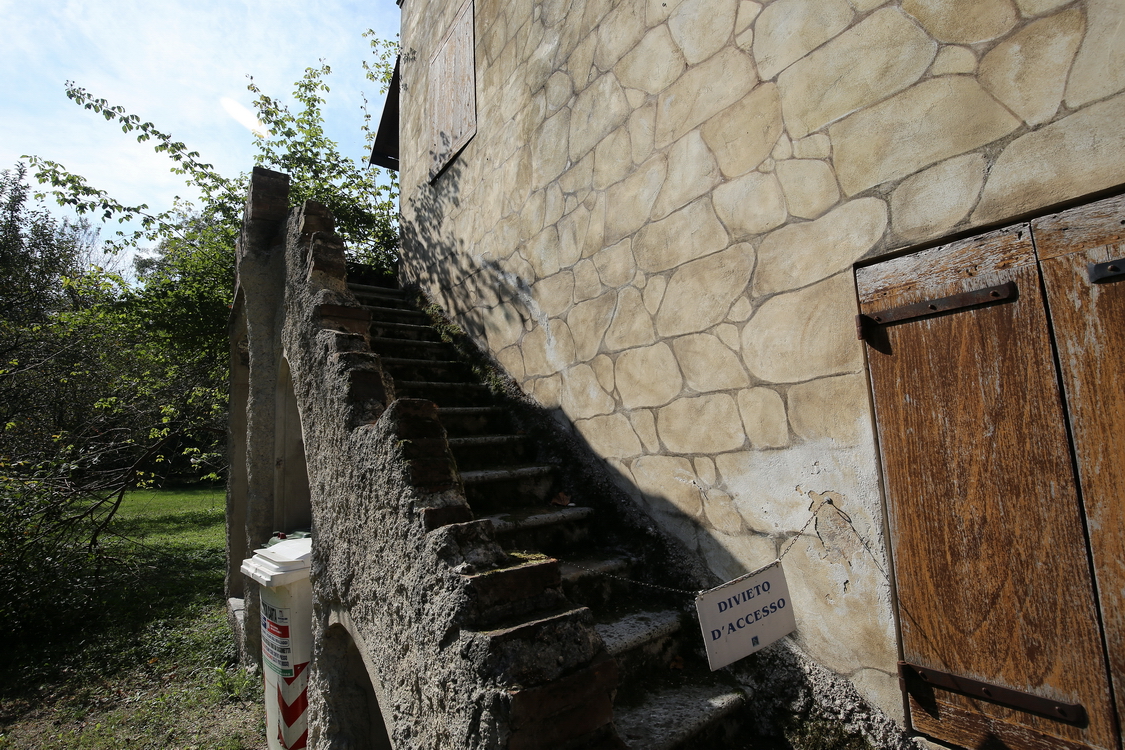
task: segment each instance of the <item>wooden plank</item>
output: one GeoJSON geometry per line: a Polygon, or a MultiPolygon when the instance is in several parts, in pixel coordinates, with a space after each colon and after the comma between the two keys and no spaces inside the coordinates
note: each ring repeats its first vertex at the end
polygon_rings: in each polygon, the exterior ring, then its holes
{"type": "Polygon", "coordinates": [[[912,694],[909,698],[909,706],[915,730],[932,737],[969,748],[982,748],[981,737],[994,740],[983,746],[999,750],[1005,747],[1023,750],[1088,750],[1086,745],[1037,732],[1014,721],[1019,716],[1013,711],[1008,715],[1007,720],[990,716],[980,709],[984,701],[975,702],[971,709],[951,703],[935,693],[931,700],[917,700],[912,694]]]}
{"type": "Polygon", "coordinates": [[[1125,242],[1125,195],[1114,197],[1037,219],[1031,223],[1040,260],[1044,260],[1084,250],[1093,249],[1110,244],[1125,242]]]}
{"type": "MultiPolygon", "coordinates": [[[[1046,233],[1045,242],[1036,237],[1038,248],[1050,257],[1041,264],[1050,309],[1078,467],[1116,705],[1119,722],[1125,727],[1125,503],[1120,495],[1125,484],[1125,280],[1092,285],[1087,278],[1087,265],[1125,257],[1125,240],[1089,247],[1100,239],[1089,226],[1082,231],[1046,233]],[[1076,246],[1068,255],[1061,252],[1076,246]]],[[[1102,241],[1116,237],[1117,219],[1103,223],[1102,241]]]]}
{"type": "Polygon", "coordinates": [[[1030,239],[1029,225],[1021,224],[865,267],[856,269],[857,289],[860,302],[866,302],[885,307],[920,301],[928,295],[921,288],[940,284],[993,276],[999,271],[1035,264],[1036,258],[1030,239]]]}
{"type": "Polygon", "coordinates": [[[461,10],[455,23],[451,37],[453,68],[450,72],[451,98],[450,129],[453,137],[452,154],[458,153],[476,132],[475,59],[474,12],[473,2],[469,0],[461,10]]]}
{"type": "Polygon", "coordinates": [[[1044,309],[1027,225],[987,236],[983,241],[953,243],[947,257],[935,248],[924,263],[895,261],[891,273],[869,272],[862,295],[861,313],[1013,281],[1020,289],[1018,301],[880,327],[882,342],[871,342],[869,360],[890,519],[904,656],[909,662],[1030,693],[1084,705],[1091,718],[1085,729],[946,692],[941,699],[958,710],[935,722],[912,710],[912,720],[932,736],[974,748],[986,741],[981,725],[961,720],[966,713],[1013,726],[1013,730],[1107,749],[1116,747],[1090,571],[1044,309]]]}
{"type": "Polygon", "coordinates": [[[473,0],[467,0],[457,13],[430,60],[427,100],[430,116],[431,179],[437,176],[464,147],[476,132],[476,91],[474,12],[473,0]]]}

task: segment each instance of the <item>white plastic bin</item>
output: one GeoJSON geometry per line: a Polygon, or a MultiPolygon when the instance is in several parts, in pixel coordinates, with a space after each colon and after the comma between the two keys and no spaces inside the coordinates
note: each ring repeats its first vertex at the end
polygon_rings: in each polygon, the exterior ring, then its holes
{"type": "Polygon", "coordinates": [[[312,601],[309,574],[312,538],[296,538],[285,540],[255,551],[254,556],[243,561],[240,571],[261,585],[262,660],[265,687],[266,731],[270,750],[298,750],[307,746],[307,671],[311,657],[312,601]]]}

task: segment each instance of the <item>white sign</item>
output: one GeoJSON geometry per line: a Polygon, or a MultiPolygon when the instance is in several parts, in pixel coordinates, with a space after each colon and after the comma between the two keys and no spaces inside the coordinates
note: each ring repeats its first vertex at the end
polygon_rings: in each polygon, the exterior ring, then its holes
{"type": "Polygon", "coordinates": [[[796,629],[795,618],[780,559],[769,566],[702,593],[696,597],[696,607],[711,670],[717,670],[765,647],[796,629]]]}

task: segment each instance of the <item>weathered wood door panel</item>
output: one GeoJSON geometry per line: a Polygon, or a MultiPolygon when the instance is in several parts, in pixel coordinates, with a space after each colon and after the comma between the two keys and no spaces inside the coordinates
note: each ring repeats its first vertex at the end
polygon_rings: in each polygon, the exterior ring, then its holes
{"type": "Polygon", "coordinates": [[[431,166],[430,179],[437,177],[475,134],[477,126],[476,109],[475,21],[473,0],[465,0],[430,60],[428,94],[431,166]]]}
{"type": "Polygon", "coordinates": [[[1023,225],[857,270],[861,313],[874,317],[890,308],[939,299],[1015,282],[1015,297],[867,329],[869,361],[890,520],[905,662],[1086,709],[1088,722],[1076,725],[950,691],[913,686],[908,692],[910,716],[916,730],[973,749],[997,740],[1013,747],[1067,747],[1074,743],[1110,749],[1117,746],[1082,519],[1044,303],[1029,226],[1023,225]]]}
{"type": "Polygon", "coordinates": [[[1080,479],[1115,697],[1119,725],[1125,725],[1125,511],[1122,493],[1125,489],[1125,275],[1092,284],[1087,266],[1122,260],[1119,268],[1125,272],[1125,198],[1119,197],[1037,220],[1033,225],[1054,330],[1080,479]]]}

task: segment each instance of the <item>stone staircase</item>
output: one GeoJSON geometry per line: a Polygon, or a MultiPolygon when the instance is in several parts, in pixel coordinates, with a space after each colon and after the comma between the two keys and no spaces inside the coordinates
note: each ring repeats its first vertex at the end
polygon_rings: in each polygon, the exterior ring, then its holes
{"type": "MultiPolygon", "coordinates": [[[[613,696],[612,706],[588,707],[563,721],[571,726],[556,742],[546,735],[524,745],[513,740],[511,747],[595,747],[658,750],[665,748],[739,748],[749,746],[739,732],[744,723],[746,696],[727,674],[708,671],[689,596],[636,581],[683,583],[649,546],[632,544],[636,536],[619,515],[607,511],[606,501],[567,481],[568,467],[543,456],[548,453],[521,423],[520,411],[484,383],[404,290],[349,282],[349,289],[370,316],[370,350],[378,356],[388,400],[423,399],[435,403],[471,514],[459,507],[438,522],[442,525],[490,520],[507,558],[493,569],[465,571],[478,600],[471,627],[494,639],[570,621],[591,622],[600,640],[590,668],[613,696]]],[[[567,675],[556,678],[564,690],[567,675]]],[[[553,652],[543,651],[542,659],[554,658],[553,652]]]]}

